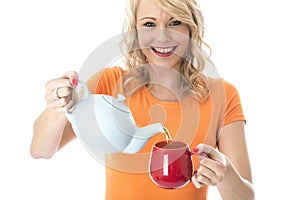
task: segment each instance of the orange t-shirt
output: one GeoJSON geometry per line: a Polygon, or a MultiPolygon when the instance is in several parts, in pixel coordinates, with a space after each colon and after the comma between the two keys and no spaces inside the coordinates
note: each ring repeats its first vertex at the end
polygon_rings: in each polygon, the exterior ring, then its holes
{"type": "MultiPolygon", "coordinates": [[[[222,79],[209,79],[210,95],[206,102],[202,104],[195,98],[191,97],[187,97],[180,102],[166,102],[158,100],[144,87],[127,98],[125,102],[131,110],[135,122],[138,127],[143,127],[152,123],[160,122],[169,130],[172,136],[173,140],[179,140],[189,144],[190,148],[194,148],[200,143],[205,143],[210,145],[216,147],[219,130],[221,127],[232,122],[240,120],[245,121],[238,92],[235,87],[222,79]]],[[[122,199],[127,200],[149,200],[147,199],[164,200],[169,199],[176,200],[189,199],[202,200],[206,199],[208,186],[198,189],[190,182],[185,186],[179,189],[172,190],[160,188],[153,183],[148,173],[148,166],[151,149],[153,144],[166,139],[165,134],[156,134],[148,141],[141,151],[135,154],[125,154],[121,153],[106,155],[106,199],[111,200],[118,200],[122,199]]],[[[119,86],[117,86],[120,79],[126,72],[120,66],[107,69],[101,74],[95,93],[116,96],[119,86]]],[[[198,166],[197,156],[192,156],[194,171],[198,166]]]]}

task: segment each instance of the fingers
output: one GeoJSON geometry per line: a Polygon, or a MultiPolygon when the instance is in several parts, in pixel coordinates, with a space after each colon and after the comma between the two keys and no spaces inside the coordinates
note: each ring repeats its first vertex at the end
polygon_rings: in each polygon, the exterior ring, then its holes
{"type": "Polygon", "coordinates": [[[46,92],[45,99],[48,101],[52,101],[57,100],[62,98],[67,97],[72,93],[73,90],[74,89],[66,84],[64,85],[60,84],[58,84],[62,86],[57,86],[57,84],[49,83],[54,85],[51,86],[47,85],[46,88],[46,92]]]}
{"type": "Polygon", "coordinates": [[[63,107],[67,106],[69,102],[69,101],[73,100],[71,98],[71,96],[66,96],[68,97],[61,97],[61,98],[50,101],[47,101],[47,106],[50,108],[55,109],[53,108],[63,107]]]}
{"type": "Polygon", "coordinates": [[[51,80],[46,83],[46,91],[45,98],[47,102],[47,107],[51,109],[55,112],[65,112],[71,109],[74,104],[76,99],[77,99],[75,94],[74,96],[74,89],[76,86],[78,82],[78,76],[77,72],[71,71],[70,71],[60,78],[51,80]]]}
{"type": "Polygon", "coordinates": [[[195,153],[199,155],[201,154],[205,154],[209,157],[215,160],[222,162],[224,161],[224,157],[223,154],[222,154],[213,147],[209,145],[205,144],[199,144],[196,148],[198,151],[195,153]]]}
{"type": "Polygon", "coordinates": [[[66,73],[63,77],[64,78],[68,78],[72,86],[77,86],[78,82],[78,73],[75,71],[70,71],[66,73]]]}
{"type": "Polygon", "coordinates": [[[206,165],[207,160],[212,160],[208,158],[206,158],[206,161],[201,164],[192,178],[192,181],[197,189],[205,185],[208,185],[215,186],[223,181],[225,173],[225,170],[213,170],[216,169],[221,169],[225,166],[220,163],[216,163],[216,161],[212,161],[214,162],[213,165],[206,165]]]}
{"type": "Polygon", "coordinates": [[[51,89],[64,87],[68,87],[73,88],[71,87],[77,86],[78,80],[78,76],[77,72],[73,71],[69,71],[60,78],[56,79],[53,79],[49,81],[48,82],[46,85],[46,89],[51,89]]]}
{"type": "Polygon", "coordinates": [[[200,164],[198,170],[197,168],[196,177],[198,182],[208,185],[216,185],[221,182],[222,182],[226,171],[226,169],[223,163],[213,160],[209,158],[203,158],[200,160],[200,164]]]}
{"type": "Polygon", "coordinates": [[[213,186],[218,184],[222,182],[226,173],[227,169],[226,168],[226,160],[224,155],[223,154],[212,147],[208,145],[202,144],[201,144],[197,146],[198,151],[194,154],[199,154],[199,166],[197,170],[192,179],[193,182],[196,188],[202,187],[204,185],[211,185],[213,186]]]}
{"type": "Polygon", "coordinates": [[[71,110],[74,104],[74,101],[72,100],[67,101],[69,102],[64,102],[66,103],[61,105],[63,106],[52,106],[52,108],[50,104],[48,107],[50,108],[56,113],[64,113],[71,110]]]}
{"type": "Polygon", "coordinates": [[[197,180],[197,177],[196,173],[192,176],[191,180],[195,187],[198,189],[204,186],[206,185],[202,183],[197,180]]]}

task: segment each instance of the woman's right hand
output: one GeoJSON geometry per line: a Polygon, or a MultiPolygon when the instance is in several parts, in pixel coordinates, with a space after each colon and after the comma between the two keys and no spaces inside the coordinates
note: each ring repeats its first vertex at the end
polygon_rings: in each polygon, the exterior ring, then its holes
{"type": "Polygon", "coordinates": [[[56,113],[64,113],[72,109],[74,104],[78,101],[78,96],[75,91],[75,87],[77,86],[78,80],[78,73],[74,71],[70,71],[60,78],[54,79],[51,80],[46,83],[46,93],[45,98],[47,102],[47,108],[52,110],[56,113]]]}

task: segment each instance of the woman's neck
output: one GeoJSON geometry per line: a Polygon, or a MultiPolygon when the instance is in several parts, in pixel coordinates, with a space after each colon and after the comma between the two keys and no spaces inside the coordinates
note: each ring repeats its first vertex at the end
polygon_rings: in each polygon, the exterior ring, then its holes
{"type": "Polygon", "coordinates": [[[181,87],[182,83],[182,76],[179,71],[172,69],[174,68],[160,67],[159,66],[153,68],[153,82],[152,86],[149,91],[156,98],[160,100],[167,101],[178,101],[178,93],[181,87]]]}

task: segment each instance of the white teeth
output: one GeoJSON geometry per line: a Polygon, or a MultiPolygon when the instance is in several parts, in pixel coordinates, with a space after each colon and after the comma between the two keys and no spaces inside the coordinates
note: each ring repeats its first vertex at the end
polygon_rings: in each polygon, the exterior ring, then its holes
{"type": "Polygon", "coordinates": [[[155,51],[159,52],[160,53],[168,53],[172,51],[174,49],[172,47],[166,48],[164,48],[154,47],[155,51]]]}

